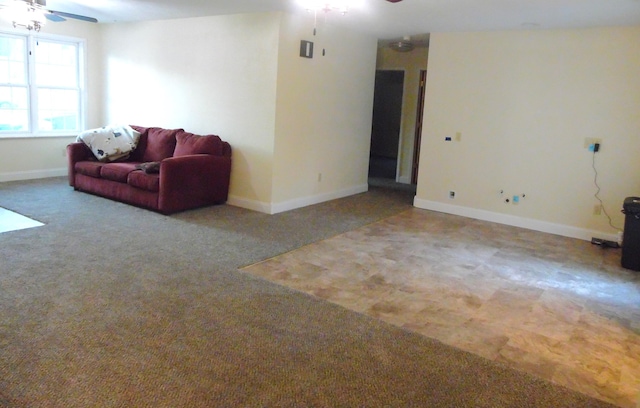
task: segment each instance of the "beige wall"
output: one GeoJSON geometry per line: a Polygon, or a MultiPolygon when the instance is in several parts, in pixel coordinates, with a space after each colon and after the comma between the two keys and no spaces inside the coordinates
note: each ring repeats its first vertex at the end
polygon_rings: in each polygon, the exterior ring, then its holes
{"type": "Polygon", "coordinates": [[[299,58],[299,41],[310,36],[313,22],[306,13],[299,16],[281,13],[250,14],[111,25],[104,28],[105,92],[105,121],[139,124],[145,126],[180,127],[196,133],[216,133],[233,145],[233,165],[229,203],[269,213],[283,211],[366,190],[369,140],[375,59],[375,39],[328,27],[318,39],[315,59],[299,58]],[[327,57],[321,57],[320,43],[327,49],[327,57]]]}
{"type": "Polygon", "coordinates": [[[415,130],[419,89],[420,71],[427,69],[428,55],[428,48],[419,47],[409,52],[397,52],[387,47],[383,47],[378,50],[376,66],[378,70],[403,70],[405,74],[400,141],[399,139],[398,159],[399,167],[396,180],[403,183],[411,183],[411,178],[415,138],[415,130]]]}
{"type": "Polygon", "coordinates": [[[298,57],[300,40],[311,36],[313,21],[308,14],[258,13],[250,14],[110,25],[104,28],[105,92],[106,122],[137,123],[144,126],[180,127],[198,133],[216,133],[233,145],[233,165],[229,203],[269,213],[283,211],[366,190],[375,57],[375,38],[327,27],[316,38],[316,57],[310,60],[298,57]],[[326,48],[327,56],[322,58],[320,46],[326,48]]]}
{"type": "Polygon", "coordinates": [[[595,156],[602,198],[615,226],[623,227],[622,203],[625,196],[640,195],[640,163],[637,159],[640,146],[640,27],[573,30],[432,34],[430,44],[425,113],[416,206],[587,239],[593,236],[616,238],[617,228],[610,228],[606,217],[593,215],[596,204],[592,155],[584,146],[585,138],[602,138],[601,151],[595,156]],[[506,197],[527,194],[519,204],[504,203],[506,197]],[[456,192],[456,199],[448,199],[450,189],[456,192]],[[454,139],[458,131],[461,135],[460,142],[454,139]],[[455,140],[446,143],[447,135],[455,140]]]}
{"type": "Polygon", "coordinates": [[[183,128],[194,133],[217,134],[233,146],[233,164],[230,196],[235,199],[258,203],[269,203],[272,199],[272,184],[278,44],[281,13],[261,13],[109,25],[104,28],[106,92],[106,121],[172,128],[183,128]]]}
{"type": "Polygon", "coordinates": [[[368,190],[367,180],[375,72],[376,38],[350,32],[328,24],[324,26],[313,36],[313,18],[308,15],[303,16],[285,15],[281,29],[278,76],[273,204],[272,213],[368,190]],[[300,43],[302,39],[314,42],[314,58],[308,59],[299,57],[300,43]],[[326,55],[321,55],[324,48],[326,55]]]}
{"type": "MultiPolygon", "coordinates": [[[[59,176],[66,174],[66,158],[64,154],[66,145],[75,140],[75,133],[67,136],[61,136],[41,138],[0,138],[0,182],[4,181],[59,176]]],[[[98,25],[69,20],[63,23],[48,23],[42,31],[47,34],[62,35],[86,40],[86,91],[88,102],[87,107],[87,125],[95,127],[101,122],[101,88],[102,84],[101,65],[101,47],[98,25]]],[[[25,33],[25,29],[15,29],[8,23],[0,20],[0,31],[25,33]]]]}

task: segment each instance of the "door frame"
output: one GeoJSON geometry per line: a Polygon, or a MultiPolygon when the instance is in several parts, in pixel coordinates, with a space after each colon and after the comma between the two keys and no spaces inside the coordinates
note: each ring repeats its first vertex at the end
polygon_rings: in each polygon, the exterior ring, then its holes
{"type": "Polygon", "coordinates": [[[414,140],[413,159],[411,169],[411,184],[417,185],[418,177],[419,163],[421,142],[424,114],[424,110],[426,91],[426,85],[427,69],[423,70],[420,70],[419,83],[419,90],[418,94],[416,118],[414,134],[414,140]]]}

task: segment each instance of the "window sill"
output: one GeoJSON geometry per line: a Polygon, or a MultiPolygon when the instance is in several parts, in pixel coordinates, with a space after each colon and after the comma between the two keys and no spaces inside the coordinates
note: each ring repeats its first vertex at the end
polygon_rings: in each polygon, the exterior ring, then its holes
{"type": "Polygon", "coordinates": [[[35,135],[33,134],[14,134],[0,135],[0,140],[19,139],[30,139],[53,138],[67,138],[71,137],[76,138],[79,132],[72,134],[61,134],[57,133],[55,134],[43,133],[35,135]]]}

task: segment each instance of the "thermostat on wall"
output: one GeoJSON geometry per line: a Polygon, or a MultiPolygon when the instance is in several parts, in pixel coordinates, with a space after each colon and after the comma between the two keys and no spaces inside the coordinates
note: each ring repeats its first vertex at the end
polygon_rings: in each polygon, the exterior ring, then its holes
{"type": "Polygon", "coordinates": [[[313,58],[313,49],[314,43],[309,41],[301,40],[300,47],[300,57],[309,58],[313,58]]]}

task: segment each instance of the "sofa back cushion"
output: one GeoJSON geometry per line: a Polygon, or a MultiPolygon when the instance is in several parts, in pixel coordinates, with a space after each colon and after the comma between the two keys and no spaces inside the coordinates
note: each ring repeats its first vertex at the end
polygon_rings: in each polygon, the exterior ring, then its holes
{"type": "Polygon", "coordinates": [[[164,159],[172,156],[176,145],[176,134],[180,129],[149,128],[148,132],[147,141],[147,146],[143,155],[143,162],[161,161],[164,159]]]}
{"type": "Polygon", "coordinates": [[[176,135],[176,146],[173,155],[176,157],[195,154],[207,154],[219,156],[223,154],[223,144],[220,138],[216,135],[212,135],[202,136],[190,133],[183,130],[179,130],[176,135]]]}
{"type": "Polygon", "coordinates": [[[136,126],[131,127],[141,133],[140,139],[137,148],[130,157],[130,161],[147,162],[161,161],[166,158],[171,157],[175,149],[176,143],[176,134],[180,129],[165,129],[156,127],[144,128],[136,126]]]}
{"type": "Polygon", "coordinates": [[[147,142],[147,138],[148,128],[134,125],[130,125],[131,128],[140,133],[138,144],[135,150],[130,154],[129,159],[130,161],[141,162],[143,154],[146,148],[147,142]]]}

